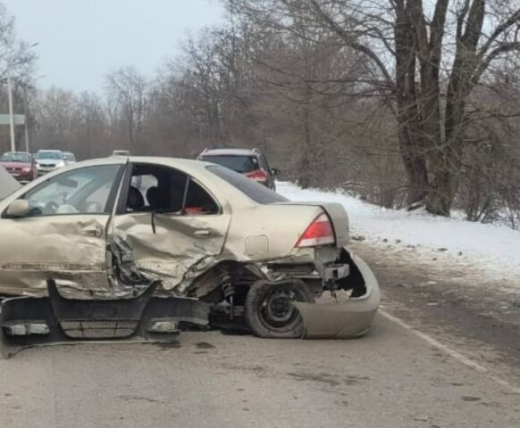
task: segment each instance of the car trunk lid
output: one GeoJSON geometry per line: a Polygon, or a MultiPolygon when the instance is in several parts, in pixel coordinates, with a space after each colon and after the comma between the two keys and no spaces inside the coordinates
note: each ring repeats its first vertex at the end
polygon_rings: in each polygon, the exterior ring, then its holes
{"type": "Polygon", "coordinates": [[[343,247],[349,243],[349,222],[348,215],[345,209],[341,204],[332,202],[291,202],[278,203],[275,205],[289,205],[321,207],[324,210],[331,221],[334,229],[337,247],[343,247]]]}

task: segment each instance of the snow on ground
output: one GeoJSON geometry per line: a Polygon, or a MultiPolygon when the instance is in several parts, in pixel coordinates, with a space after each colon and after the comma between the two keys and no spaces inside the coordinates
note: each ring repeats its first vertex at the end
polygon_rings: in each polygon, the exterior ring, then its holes
{"type": "Polygon", "coordinates": [[[373,205],[343,192],[330,192],[312,189],[303,190],[290,182],[279,182],[276,187],[279,193],[292,200],[338,202],[344,206],[349,214],[351,227],[351,236],[355,239],[366,239],[371,246],[379,247],[393,256],[401,254],[412,262],[416,260],[420,262],[427,262],[440,271],[442,266],[449,267],[450,274],[459,271],[456,276],[462,277],[474,285],[480,283],[494,281],[508,291],[520,291],[520,233],[504,226],[500,226],[470,222],[461,219],[445,218],[430,215],[424,212],[409,212],[405,210],[392,210],[373,205]],[[481,281],[484,276],[487,281],[481,281]]]}

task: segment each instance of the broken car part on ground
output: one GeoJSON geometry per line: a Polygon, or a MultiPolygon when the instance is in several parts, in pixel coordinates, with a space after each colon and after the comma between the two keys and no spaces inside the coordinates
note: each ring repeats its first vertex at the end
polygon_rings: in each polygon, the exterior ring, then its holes
{"type": "MultiPolygon", "coordinates": [[[[347,214],[340,204],[292,202],[241,175],[223,167],[203,162],[167,158],[114,157],[79,163],[52,173],[16,191],[0,202],[0,295],[4,297],[0,322],[3,336],[28,336],[17,343],[41,342],[68,339],[79,340],[62,327],[64,322],[83,328],[82,338],[104,338],[100,325],[107,323],[108,329],[117,330],[112,323],[129,321],[118,307],[149,293],[151,303],[158,299],[188,299],[200,302],[233,322],[242,323],[256,336],[273,338],[320,337],[344,338],[360,336],[368,331],[379,303],[379,286],[369,267],[347,249],[349,235],[347,214]],[[111,308],[104,316],[88,303],[82,306],[81,301],[97,302],[111,308]],[[26,314],[19,310],[24,307],[46,306],[48,312],[26,314]],[[69,301],[78,313],[55,311],[58,295],[61,308],[69,301]]],[[[172,311],[169,321],[186,321],[186,313],[172,311]]]]}

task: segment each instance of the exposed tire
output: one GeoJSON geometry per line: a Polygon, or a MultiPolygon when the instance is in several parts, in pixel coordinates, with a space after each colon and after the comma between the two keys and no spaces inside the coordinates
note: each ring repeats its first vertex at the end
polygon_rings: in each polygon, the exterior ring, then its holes
{"type": "Polygon", "coordinates": [[[290,302],[295,301],[314,303],[314,296],[302,280],[292,280],[275,283],[263,280],[255,282],[250,288],[245,303],[245,313],[246,321],[252,332],[255,336],[265,338],[300,338],[303,334],[303,320],[296,307],[290,302]]]}

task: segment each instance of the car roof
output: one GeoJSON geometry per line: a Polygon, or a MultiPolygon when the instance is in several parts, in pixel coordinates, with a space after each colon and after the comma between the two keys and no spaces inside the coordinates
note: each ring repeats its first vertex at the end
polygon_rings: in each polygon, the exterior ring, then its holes
{"type": "Polygon", "coordinates": [[[210,163],[202,161],[190,159],[182,158],[161,157],[145,156],[129,156],[122,159],[127,159],[133,163],[153,163],[166,165],[170,165],[173,167],[177,167],[191,169],[196,169],[205,170],[206,165],[210,165],[210,163]]]}
{"type": "Polygon", "coordinates": [[[201,156],[209,155],[214,156],[245,156],[258,155],[259,153],[258,149],[242,149],[224,148],[222,149],[208,149],[203,152],[201,156]]]}
{"type": "Polygon", "coordinates": [[[190,159],[166,157],[144,156],[123,156],[121,157],[110,157],[87,160],[78,162],[76,168],[80,166],[99,165],[104,165],[125,163],[128,161],[132,163],[147,163],[167,165],[190,168],[203,169],[211,163],[190,159]]]}
{"type": "Polygon", "coordinates": [[[38,150],[37,154],[38,153],[45,152],[55,152],[64,153],[60,150],[54,149],[41,149],[43,150],[38,150]]]}
{"type": "Polygon", "coordinates": [[[133,163],[139,163],[161,165],[174,168],[179,169],[191,175],[203,175],[207,177],[210,176],[213,178],[213,174],[209,173],[206,167],[215,165],[211,163],[203,161],[183,158],[159,157],[147,156],[122,156],[120,157],[109,157],[82,161],[75,163],[73,169],[84,167],[103,165],[124,164],[128,162],[133,163]]]}
{"type": "Polygon", "coordinates": [[[75,169],[83,167],[103,165],[124,164],[128,162],[133,163],[139,163],[163,165],[181,169],[188,173],[193,172],[205,172],[207,166],[215,166],[212,163],[199,160],[180,158],[165,157],[143,156],[122,156],[118,157],[109,157],[85,160],[75,163],[73,167],[69,167],[69,169],[75,169]]]}

